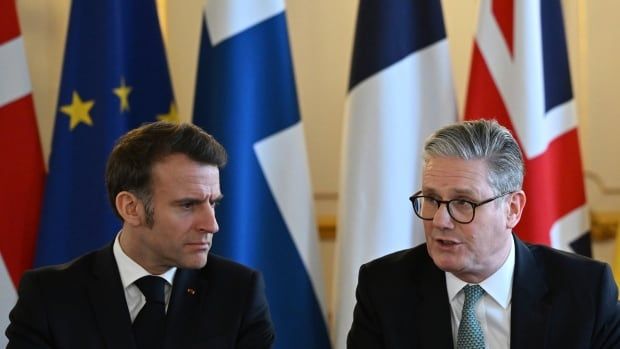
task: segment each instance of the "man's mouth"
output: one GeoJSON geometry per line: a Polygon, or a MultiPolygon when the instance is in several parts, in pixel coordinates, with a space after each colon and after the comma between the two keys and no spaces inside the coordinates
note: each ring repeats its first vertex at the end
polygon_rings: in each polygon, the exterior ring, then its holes
{"type": "Polygon", "coordinates": [[[448,247],[455,246],[460,244],[460,242],[454,240],[442,239],[435,239],[436,242],[438,242],[438,244],[444,247],[448,247]]]}

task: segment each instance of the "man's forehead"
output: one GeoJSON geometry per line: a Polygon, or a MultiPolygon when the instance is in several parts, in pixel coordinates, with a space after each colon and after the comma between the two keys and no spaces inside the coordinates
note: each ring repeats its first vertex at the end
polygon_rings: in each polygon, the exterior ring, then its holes
{"type": "Polygon", "coordinates": [[[434,157],[429,157],[425,162],[423,168],[423,174],[432,171],[445,172],[448,174],[455,171],[474,172],[487,174],[488,168],[487,161],[484,159],[464,159],[456,157],[438,156],[434,157]]]}
{"type": "Polygon", "coordinates": [[[177,186],[200,185],[217,186],[219,189],[219,168],[214,165],[197,162],[185,156],[178,157],[173,155],[168,157],[163,161],[160,161],[154,164],[151,171],[151,182],[156,186],[167,184],[173,184],[177,186]]]}
{"type": "Polygon", "coordinates": [[[490,185],[488,178],[488,169],[487,164],[483,159],[467,160],[458,158],[444,157],[434,157],[429,159],[425,164],[422,175],[422,190],[426,193],[440,191],[447,194],[462,195],[475,195],[485,191],[490,185]]]}

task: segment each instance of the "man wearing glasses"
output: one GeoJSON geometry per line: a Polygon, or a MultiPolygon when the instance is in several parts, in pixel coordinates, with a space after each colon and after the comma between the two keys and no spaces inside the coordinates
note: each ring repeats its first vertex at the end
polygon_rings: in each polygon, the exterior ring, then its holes
{"type": "Polygon", "coordinates": [[[609,265],[542,246],[524,244],[512,231],[519,221],[526,202],[526,195],[522,189],[524,166],[520,149],[509,131],[495,122],[481,120],[451,125],[436,131],[427,141],[424,148],[424,161],[421,190],[410,197],[415,214],[423,221],[426,244],[382,257],[361,267],[356,294],[357,302],[347,344],[351,348],[620,348],[620,312],[617,301],[618,293],[609,265]]]}

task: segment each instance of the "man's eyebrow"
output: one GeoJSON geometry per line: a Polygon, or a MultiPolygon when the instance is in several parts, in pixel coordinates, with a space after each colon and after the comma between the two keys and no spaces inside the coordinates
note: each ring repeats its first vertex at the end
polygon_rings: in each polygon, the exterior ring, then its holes
{"type": "Polygon", "coordinates": [[[435,193],[439,190],[434,187],[422,186],[421,191],[428,193],[435,193]]]}
{"type": "Polygon", "coordinates": [[[218,203],[222,200],[224,196],[221,194],[213,199],[205,198],[206,199],[201,199],[193,197],[186,197],[175,200],[172,201],[173,204],[178,205],[190,203],[200,203],[207,202],[207,201],[211,203],[218,203]]]}
{"type": "Polygon", "coordinates": [[[437,191],[435,189],[426,187],[422,187],[421,190],[422,194],[426,195],[427,194],[433,194],[437,191]]]}
{"type": "Polygon", "coordinates": [[[472,196],[475,196],[476,194],[476,192],[470,189],[466,189],[458,188],[453,191],[457,194],[472,196]]]}
{"type": "Polygon", "coordinates": [[[195,203],[200,203],[206,201],[206,200],[189,197],[184,198],[178,199],[173,201],[173,204],[178,204],[195,203]]]}
{"type": "MultiPolygon", "coordinates": [[[[454,194],[459,195],[472,196],[476,196],[476,192],[470,189],[469,189],[458,188],[451,191],[454,194]]],[[[437,194],[437,190],[433,188],[423,187],[421,191],[423,195],[439,195],[437,194]]]]}

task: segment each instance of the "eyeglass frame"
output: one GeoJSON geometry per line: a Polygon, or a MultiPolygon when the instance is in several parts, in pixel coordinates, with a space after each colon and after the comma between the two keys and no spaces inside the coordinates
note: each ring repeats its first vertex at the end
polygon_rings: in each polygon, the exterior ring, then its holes
{"type": "Polygon", "coordinates": [[[494,197],[484,200],[480,202],[473,202],[468,200],[462,199],[440,200],[433,198],[429,196],[421,195],[422,191],[421,190],[409,197],[413,210],[417,217],[423,220],[430,221],[434,219],[434,214],[432,218],[425,218],[421,216],[418,212],[416,208],[415,201],[418,198],[429,198],[437,203],[437,210],[435,213],[435,215],[443,203],[445,204],[448,213],[451,219],[458,223],[463,224],[468,224],[472,222],[475,218],[476,210],[477,207],[484,205],[507,195],[515,193],[514,191],[506,192],[494,197]],[[460,201],[465,202],[471,205],[473,211],[471,220],[464,222],[459,220],[454,217],[451,211],[450,207],[450,203],[455,201],[460,201]]]}

